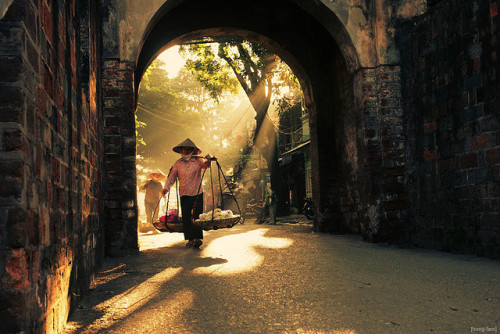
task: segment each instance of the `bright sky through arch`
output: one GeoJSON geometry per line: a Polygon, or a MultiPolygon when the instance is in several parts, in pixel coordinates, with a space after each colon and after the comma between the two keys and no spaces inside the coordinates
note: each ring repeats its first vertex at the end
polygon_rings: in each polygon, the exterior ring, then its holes
{"type": "Polygon", "coordinates": [[[179,54],[178,49],[179,51],[179,46],[173,46],[160,54],[157,58],[165,63],[165,69],[167,70],[168,76],[171,79],[177,76],[179,71],[185,64],[185,60],[179,54]]]}

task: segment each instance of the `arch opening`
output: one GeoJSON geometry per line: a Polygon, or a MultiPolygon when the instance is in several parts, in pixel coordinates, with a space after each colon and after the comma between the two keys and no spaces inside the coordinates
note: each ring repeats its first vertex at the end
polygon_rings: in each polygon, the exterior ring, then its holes
{"type": "MultiPolygon", "coordinates": [[[[144,185],[148,183],[148,174],[158,167],[167,172],[179,156],[170,149],[188,136],[206,153],[215,154],[231,183],[239,203],[240,209],[228,198],[221,202],[216,190],[217,207],[224,202],[224,208],[245,211],[248,202],[252,200],[258,202],[263,201],[265,186],[261,182],[269,182],[275,190],[282,188],[278,164],[271,161],[289,146],[308,142],[307,127],[303,128],[302,116],[307,119],[303,94],[299,84],[288,65],[276,55],[260,45],[242,40],[214,39],[212,35],[209,39],[187,40],[183,46],[186,56],[199,64],[217,67],[217,72],[212,74],[219,80],[208,79],[208,85],[202,85],[186,67],[186,62],[173,47],[155,59],[145,73],[138,96],[137,117],[139,121],[137,159],[137,182],[139,186],[139,232],[151,230],[150,217],[150,210],[145,215],[144,185]],[[210,88],[222,80],[223,92],[215,98],[211,93],[219,92],[210,88]],[[169,62],[182,63],[171,70],[177,74],[171,75],[165,70],[169,62]],[[227,53],[227,59],[219,53],[221,46],[227,53]],[[246,74],[247,67],[254,69],[251,74],[246,74]],[[232,66],[238,67],[236,76],[232,66]],[[139,143],[144,138],[147,145],[139,143]],[[286,117],[286,122],[279,121],[286,117]]],[[[212,188],[205,177],[204,189],[204,203],[211,202],[212,188]]],[[[283,199],[279,205],[280,213],[289,212],[288,203],[283,199]]],[[[170,205],[176,206],[176,190],[170,192],[170,205]]],[[[166,204],[160,200],[161,213],[166,204]]],[[[209,210],[206,204],[204,210],[209,210]]]]}
{"type": "MultiPolygon", "coordinates": [[[[345,45],[346,35],[336,38],[320,24],[319,20],[308,13],[295,2],[283,0],[271,5],[253,1],[238,3],[237,16],[234,8],[227,8],[225,1],[214,1],[209,5],[202,1],[192,0],[163,6],[150,24],[141,45],[141,49],[136,62],[135,75],[136,92],[145,70],[156,56],[171,46],[202,37],[226,37],[241,38],[264,46],[278,55],[288,64],[301,82],[310,119],[310,142],[312,194],[318,215],[315,220],[315,229],[323,231],[348,230],[359,231],[359,205],[362,201],[361,184],[365,178],[360,167],[363,163],[362,135],[359,130],[362,117],[355,95],[354,81],[358,63],[355,57],[351,59],[346,54],[352,55],[354,48],[345,45]],[[347,216],[340,198],[353,197],[358,203],[350,206],[347,216]]],[[[342,33],[338,28],[335,32],[339,37],[342,33]]]]}

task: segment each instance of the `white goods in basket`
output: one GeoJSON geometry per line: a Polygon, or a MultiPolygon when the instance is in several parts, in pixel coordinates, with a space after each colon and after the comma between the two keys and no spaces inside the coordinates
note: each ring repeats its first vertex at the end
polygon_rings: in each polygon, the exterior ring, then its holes
{"type": "Polygon", "coordinates": [[[222,210],[219,208],[217,208],[212,211],[205,213],[200,214],[199,219],[195,220],[198,221],[208,221],[212,220],[212,215],[214,220],[216,220],[232,218],[238,217],[238,215],[236,215],[230,210],[222,210]]]}

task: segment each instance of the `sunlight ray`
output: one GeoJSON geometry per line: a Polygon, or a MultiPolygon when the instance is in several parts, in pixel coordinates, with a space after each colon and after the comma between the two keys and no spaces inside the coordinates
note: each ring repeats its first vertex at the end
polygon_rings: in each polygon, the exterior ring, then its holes
{"type": "Polygon", "coordinates": [[[262,228],[244,233],[225,236],[214,240],[207,247],[202,250],[202,257],[209,257],[224,258],[228,262],[221,264],[217,264],[207,267],[194,268],[193,273],[202,275],[217,276],[222,276],[252,270],[263,262],[264,259],[255,248],[261,247],[272,248],[276,249],[290,247],[294,241],[287,238],[272,238],[263,236],[270,229],[262,228]]]}

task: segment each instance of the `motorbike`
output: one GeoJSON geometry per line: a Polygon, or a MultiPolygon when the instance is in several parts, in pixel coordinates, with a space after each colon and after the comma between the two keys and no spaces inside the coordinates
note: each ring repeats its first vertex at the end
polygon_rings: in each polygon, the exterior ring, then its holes
{"type": "Polygon", "coordinates": [[[259,218],[262,212],[264,206],[262,202],[257,202],[253,200],[251,200],[248,204],[246,208],[245,216],[259,218]]]}
{"type": "Polygon", "coordinates": [[[312,198],[304,198],[304,205],[301,211],[308,219],[313,219],[315,214],[314,206],[312,198]]]}

